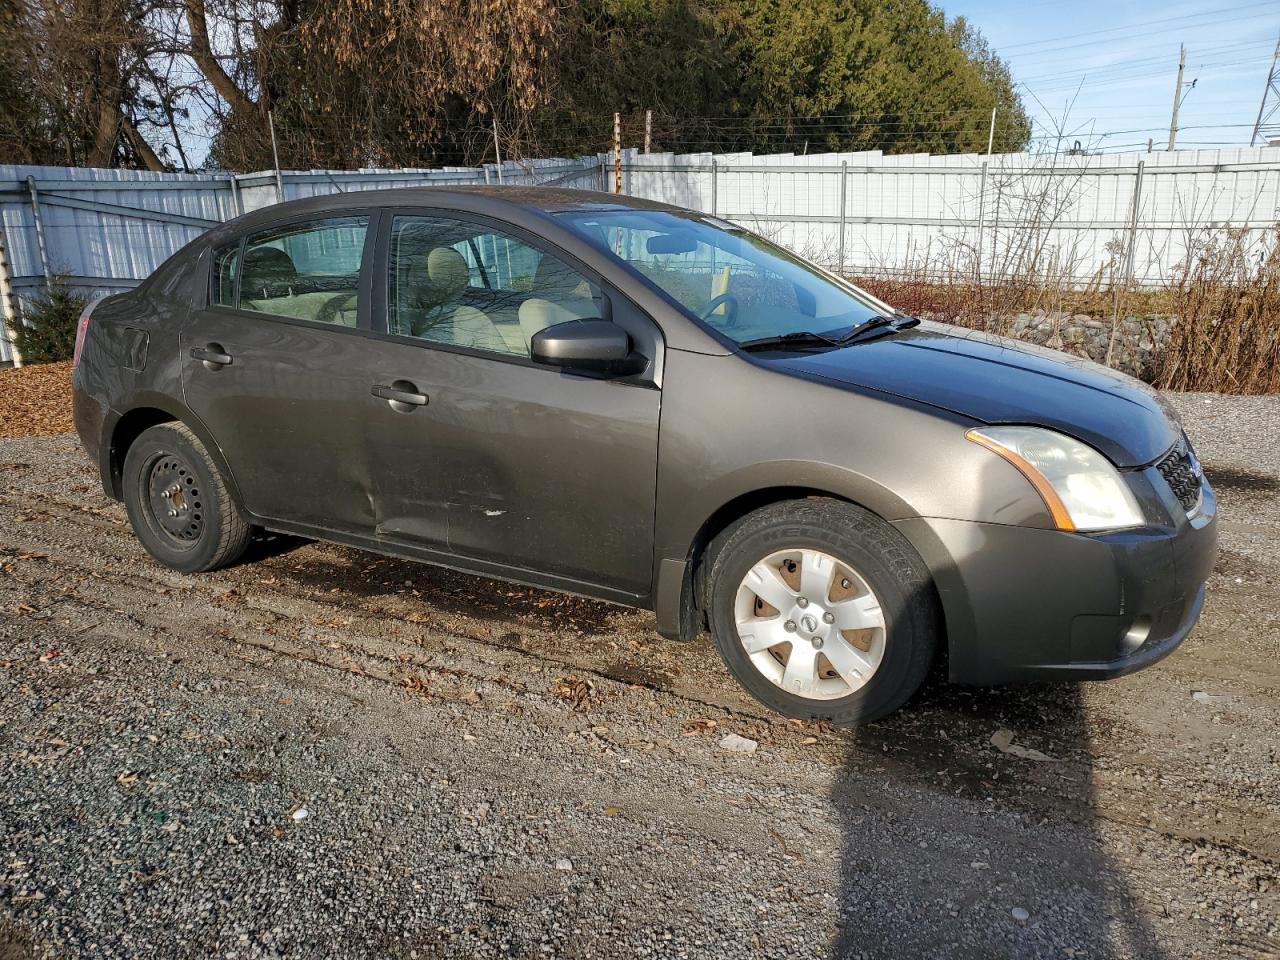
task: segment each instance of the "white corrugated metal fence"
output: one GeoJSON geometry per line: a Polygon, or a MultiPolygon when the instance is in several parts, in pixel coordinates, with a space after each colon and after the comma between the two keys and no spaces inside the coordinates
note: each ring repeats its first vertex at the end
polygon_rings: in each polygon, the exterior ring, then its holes
{"type": "MultiPolygon", "coordinates": [[[[1261,234],[1275,226],[1280,209],[1280,147],[1091,156],[977,155],[883,155],[878,152],[813,155],[642,154],[627,149],[622,159],[624,192],[697,209],[740,223],[812,259],[847,273],[931,277],[997,277],[1031,270],[1076,285],[1126,278],[1145,285],[1169,280],[1199,238],[1228,225],[1261,234]]],[[[498,183],[498,168],[490,166],[433,170],[292,171],[249,174],[180,174],[50,167],[0,166],[0,223],[12,289],[19,302],[37,294],[51,275],[65,275],[73,286],[97,295],[131,287],[189,241],[217,223],[285,199],[384,187],[498,183]]],[[[504,163],[501,182],[600,189],[612,183],[612,157],[604,156],[504,163]]],[[[6,331],[0,337],[0,362],[12,359],[6,331]]]]}

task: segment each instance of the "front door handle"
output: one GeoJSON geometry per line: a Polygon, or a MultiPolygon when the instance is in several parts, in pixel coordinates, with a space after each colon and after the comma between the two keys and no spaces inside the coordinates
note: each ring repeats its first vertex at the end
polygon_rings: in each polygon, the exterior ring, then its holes
{"type": "Polygon", "coordinates": [[[388,385],[376,384],[371,387],[371,394],[376,397],[387,400],[390,406],[399,412],[408,412],[415,408],[427,405],[430,399],[426,394],[419,392],[416,386],[410,382],[402,380],[397,380],[388,385]]]}
{"type": "Polygon", "coordinates": [[[211,343],[201,347],[193,347],[190,351],[190,355],[195,359],[202,361],[207,369],[215,370],[232,364],[234,358],[226,352],[220,344],[211,343]]]}

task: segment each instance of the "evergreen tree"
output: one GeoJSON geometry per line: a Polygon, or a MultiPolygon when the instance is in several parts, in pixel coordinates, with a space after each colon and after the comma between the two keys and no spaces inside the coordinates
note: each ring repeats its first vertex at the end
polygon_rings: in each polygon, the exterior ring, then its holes
{"type": "Polygon", "coordinates": [[[70,288],[65,277],[56,276],[51,279],[48,289],[33,302],[22,306],[16,319],[10,326],[12,339],[26,364],[33,364],[63,361],[72,358],[79,319],[88,301],[70,288]]]}

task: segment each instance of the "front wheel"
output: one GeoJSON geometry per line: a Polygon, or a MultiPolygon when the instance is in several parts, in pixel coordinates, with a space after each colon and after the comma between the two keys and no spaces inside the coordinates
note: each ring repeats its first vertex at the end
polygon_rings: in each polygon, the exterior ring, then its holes
{"type": "Polygon", "coordinates": [[[184,572],[208,571],[232,563],[245,551],[252,530],[239,511],[213,459],[198,438],[182,423],[163,423],[141,433],[127,451],[123,472],[123,492],[128,515],[136,536],[151,555],[165,565],[184,572]]]}
{"type": "Polygon", "coordinates": [[[751,514],[731,526],[711,546],[709,579],[710,619],[714,640],[729,669],[748,692],[767,706],[787,716],[851,724],[879,719],[905,703],[924,681],[934,652],[940,619],[928,570],[905,538],[885,522],[858,507],[835,500],[809,499],[774,504],[751,514]]]}

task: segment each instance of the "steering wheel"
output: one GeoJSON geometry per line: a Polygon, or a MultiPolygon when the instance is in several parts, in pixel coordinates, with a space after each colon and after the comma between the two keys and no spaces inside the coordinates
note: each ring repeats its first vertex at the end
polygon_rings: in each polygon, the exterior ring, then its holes
{"type": "Polygon", "coordinates": [[[733,323],[736,318],[738,310],[738,301],[736,297],[728,293],[723,293],[712,299],[700,314],[700,320],[709,321],[716,310],[722,306],[725,306],[724,321],[727,325],[733,323]]]}
{"type": "Polygon", "coordinates": [[[338,320],[338,314],[346,308],[348,304],[355,300],[357,296],[357,292],[348,292],[338,294],[328,300],[322,305],[315,318],[317,322],[328,323],[333,323],[338,320]]]}

